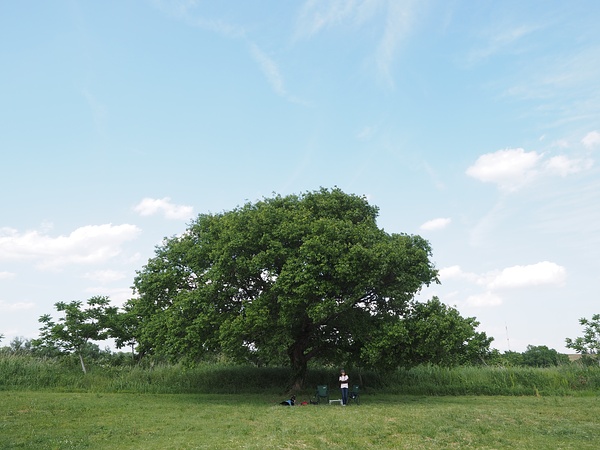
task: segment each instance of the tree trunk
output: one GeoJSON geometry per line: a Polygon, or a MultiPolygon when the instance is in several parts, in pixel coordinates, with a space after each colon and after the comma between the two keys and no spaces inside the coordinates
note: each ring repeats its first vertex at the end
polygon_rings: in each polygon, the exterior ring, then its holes
{"type": "Polygon", "coordinates": [[[84,363],[83,356],[81,352],[78,352],[78,354],[80,361],[82,369],[85,375],[86,374],[87,374],[86,368],[84,363]]]}
{"type": "Polygon", "coordinates": [[[297,392],[303,388],[306,377],[307,367],[307,361],[303,351],[295,346],[290,353],[290,357],[292,372],[289,390],[292,392],[297,392]]]}

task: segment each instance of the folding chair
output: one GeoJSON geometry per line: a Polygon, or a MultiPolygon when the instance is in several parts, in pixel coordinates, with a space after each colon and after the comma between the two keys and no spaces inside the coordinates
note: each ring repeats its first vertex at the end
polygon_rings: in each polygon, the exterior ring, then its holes
{"type": "Polygon", "coordinates": [[[355,384],[349,392],[348,399],[349,397],[349,402],[354,401],[355,404],[360,404],[359,391],[359,386],[355,384]]]}
{"type": "Polygon", "coordinates": [[[321,398],[326,399],[326,403],[329,403],[329,393],[328,386],[326,385],[318,385],[317,388],[315,395],[315,403],[319,405],[321,398]]]}

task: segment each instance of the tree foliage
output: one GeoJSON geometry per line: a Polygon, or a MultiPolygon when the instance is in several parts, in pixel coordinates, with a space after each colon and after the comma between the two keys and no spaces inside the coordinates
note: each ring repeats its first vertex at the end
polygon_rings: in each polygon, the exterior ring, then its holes
{"type": "Polygon", "coordinates": [[[426,363],[448,366],[463,364],[480,364],[490,352],[489,346],[493,340],[484,333],[475,331],[479,324],[474,318],[463,318],[457,310],[442,303],[439,298],[435,297],[428,302],[413,304],[403,319],[388,322],[378,331],[363,349],[364,358],[372,365],[385,369],[394,369],[400,365],[408,367],[426,363]]]}
{"type": "Polygon", "coordinates": [[[574,339],[566,338],[566,347],[574,350],[582,355],[583,359],[591,362],[600,363],[600,314],[594,314],[591,319],[582,318],[578,321],[584,328],[584,332],[583,336],[574,339]]]}
{"type": "Polygon", "coordinates": [[[548,367],[557,366],[563,364],[568,364],[570,361],[567,355],[561,354],[554,349],[550,349],[546,346],[540,346],[528,345],[526,350],[522,355],[522,364],[526,366],[537,367],[548,367]]]}
{"type": "Polygon", "coordinates": [[[69,303],[59,302],[55,304],[56,310],[65,314],[57,322],[48,314],[41,316],[38,321],[44,325],[40,329],[40,337],[32,342],[38,349],[51,351],[56,350],[69,353],[73,352],[78,355],[83,373],[88,372],[83,359],[91,340],[103,340],[108,337],[112,319],[117,313],[117,308],[111,307],[109,297],[96,296],[87,300],[85,309],[82,301],[73,301],[69,303]]]}
{"type": "Polygon", "coordinates": [[[136,276],[134,286],[139,296],[127,305],[137,317],[136,339],[142,352],[152,352],[178,357],[200,358],[208,353],[219,351],[245,361],[280,362],[287,358],[294,370],[296,387],[301,384],[308,362],[315,357],[331,361],[359,359],[362,348],[384,324],[402,317],[418,289],[437,280],[437,272],[429,259],[431,254],[430,244],[419,236],[387,233],[376,225],[378,210],[362,197],[346,194],[336,188],[283,197],[277,196],[221,213],[200,215],[181,236],[168,239],[156,250],[156,254],[136,276]]]}

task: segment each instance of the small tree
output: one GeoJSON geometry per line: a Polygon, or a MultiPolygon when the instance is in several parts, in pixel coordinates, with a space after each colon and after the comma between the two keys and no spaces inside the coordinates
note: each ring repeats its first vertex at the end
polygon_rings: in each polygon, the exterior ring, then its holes
{"type": "Polygon", "coordinates": [[[566,337],[566,347],[572,349],[581,354],[584,360],[593,361],[600,364],[599,354],[600,352],[600,314],[594,314],[591,319],[582,318],[578,321],[584,328],[584,336],[573,339],[566,337]]]}
{"type": "Polygon", "coordinates": [[[138,320],[136,316],[132,311],[130,304],[129,303],[125,305],[123,312],[119,312],[112,317],[110,327],[110,337],[114,338],[116,347],[120,349],[127,346],[131,349],[132,360],[135,356],[135,346],[137,342],[134,336],[136,328],[138,325],[138,320]]]}
{"type": "Polygon", "coordinates": [[[38,319],[43,325],[40,329],[40,338],[34,341],[34,345],[49,348],[55,348],[65,352],[74,352],[78,355],[83,372],[87,373],[83,358],[89,341],[94,340],[105,340],[108,336],[108,327],[111,319],[116,313],[116,308],[109,306],[109,297],[95,296],[86,301],[87,309],[83,308],[82,302],[74,301],[69,303],[59,302],[55,304],[56,310],[65,314],[56,324],[48,313],[38,319]]]}

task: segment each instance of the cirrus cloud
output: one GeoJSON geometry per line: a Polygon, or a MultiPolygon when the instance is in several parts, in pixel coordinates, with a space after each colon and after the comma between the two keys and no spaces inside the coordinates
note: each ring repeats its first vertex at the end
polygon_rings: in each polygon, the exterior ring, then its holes
{"type": "Polygon", "coordinates": [[[371,24],[373,28],[373,33],[378,40],[372,52],[373,62],[379,73],[386,80],[392,84],[391,68],[401,45],[413,31],[416,25],[422,3],[415,0],[407,0],[400,2],[393,0],[307,0],[301,8],[296,27],[296,38],[310,38],[325,30],[344,26],[356,29],[371,24]]]}

